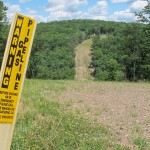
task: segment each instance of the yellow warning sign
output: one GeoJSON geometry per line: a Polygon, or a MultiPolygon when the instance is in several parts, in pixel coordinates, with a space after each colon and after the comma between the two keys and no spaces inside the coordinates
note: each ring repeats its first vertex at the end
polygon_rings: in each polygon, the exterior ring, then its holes
{"type": "Polygon", "coordinates": [[[0,93],[0,123],[13,123],[16,114],[17,108],[19,101],[23,83],[23,79],[24,80],[30,52],[34,34],[35,32],[36,24],[36,20],[30,18],[20,14],[16,14],[12,27],[12,28],[9,34],[9,37],[5,51],[5,55],[3,59],[2,70],[0,80],[1,80],[0,93]]]}

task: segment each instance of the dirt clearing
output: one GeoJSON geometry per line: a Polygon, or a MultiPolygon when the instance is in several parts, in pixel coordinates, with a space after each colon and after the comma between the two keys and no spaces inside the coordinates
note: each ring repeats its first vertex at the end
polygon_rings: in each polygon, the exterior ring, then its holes
{"type": "Polygon", "coordinates": [[[89,40],[86,40],[82,43],[76,47],[76,55],[75,59],[76,63],[76,77],[74,77],[78,80],[87,80],[93,78],[90,76],[91,70],[90,71],[89,67],[91,60],[91,52],[90,48],[92,44],[92,39],[87,39],[89,40]]]}
{"type": "Polygon", "coordinates": [[[149,141],[150,141],[150,84],[146,83],[130,83],[122,82],[124,83],[110,82],[104,82],[82,81],[78,81],[74,82],[71,82],[68,86],[67,90],[61,95],[61,101],[67,102],[68,109],[76,111],[83,114],[94,121],[105,125],[110,127],[115,132],[118,143],[127,146],[131,147],[133,149],[137,149],[133,141],[136,137],[141,137],[149,141]]]}

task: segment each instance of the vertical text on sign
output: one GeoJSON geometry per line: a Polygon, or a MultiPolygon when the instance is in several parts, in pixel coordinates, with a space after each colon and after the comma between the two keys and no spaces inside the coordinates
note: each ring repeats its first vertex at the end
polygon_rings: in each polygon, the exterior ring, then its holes
{"type": "Polygon", "coordinates": [[[18,43],[19,41],[20,33],[21,31],[24,18],[25,17],[19,16],[18,15],[14,31],[12,38],[10,47],[9,52],[8,58],[7,61],[5,70],[3,79],[2,84],[2,88],[8,88],[11,75],[13,65],[14,61],[17,48],[18,43]]]}
{"type": "Polygon", "coordinates": [[[17,19],[14,30],[12,38],[10,47],[7,61],[3,78],[2,83],[2,88],[4,88],[8,89],[11,78],[12,69],[14,66],[18,67],[15,79],[19,82],[15,82],[14,86],[14,90],[17,90],[19,85],[20,80],[21,80],[23,69],[23,65],[26,53],[27,46],[25,46],[29,41],[29,37],[28,37],[30,33],[30,26],[34,23],[29,18],[27,26],[28,28],[26,32],[27,32],[25,37],[23,38],[25,39],[20,39],[20,35],[22,30],[23,20],[24,22],[24,17],[22,16],[18,16],[17,19]]]}
{"type": "Polygon", "coordinates": [[[10,32],[11,33],[9,39],[10,39],[6,46],[7,50],[4,57],[3,69],[0,88],[0,123],[13,123],[15,119],[17,112],[18,105],[20,98],[22,87],[25,76],[30,52],[34,34],[36,25],[36,21],[35,20],[20,14],[16,14],[12,28],[10,32]]]}

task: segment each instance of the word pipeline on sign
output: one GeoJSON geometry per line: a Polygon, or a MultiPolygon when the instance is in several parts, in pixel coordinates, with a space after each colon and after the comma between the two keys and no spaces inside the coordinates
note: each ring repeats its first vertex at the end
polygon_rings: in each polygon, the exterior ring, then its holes
{"type": "MultiPolygon", "coordinates": [[[[30,27],[28,30],[26,34],[26,36],[23,41],[21,40],[19,41],[20,34],[22,29],[22,26],[24,18],[22,16],[18,16],[12,40],[8,57],[6,67],[4,76],[2,84],[2,88],[8,88],[11,75],[13,65],[18,66],[18,72],[16,74],[16,81],[14,85],[14,90],[17,90],[18,88],[19,81],[21,80],[22,64],[24,62],[24,58],[26,53],[26,47],[27,49],[26,45],[29,41],[29,38],[28,38],[30,31],[30,27]],[[17,51],[18,46],[19,48],[17,51]],[[15,64],[14,62],[15,60],[15,64]]],[[[32,23],[32,21],[30,21],[28,22],[28,26],[29,28],[32,23]]]]}
{"type": "Polygon", "coordinates": [[[18,105],[18,98],[21,90],[22,84],[25,74],[27,64],[29,55],[29,51],[32,39],[35,26],[35,20],[29,18],[18,14],[16,18],[12,32],[9,48],[8,46],[9,51],[5,59],[6,63],[5,64],[4,72],[2,75],[2,81],[0,91],[0,123],[13,123],[14,118],[17,105],[18,105]]]}

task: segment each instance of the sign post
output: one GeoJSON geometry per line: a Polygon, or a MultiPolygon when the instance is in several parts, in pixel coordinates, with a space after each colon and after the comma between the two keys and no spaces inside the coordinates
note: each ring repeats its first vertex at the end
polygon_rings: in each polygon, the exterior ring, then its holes
{"type": "Polygon", "coordinates": [[[0,73],[0,150],[9,150],[11,145],[11,142],[15,125],[17,112],[21,94],[22,89],[27,67],[28,62],[32,44],[35,31],[37,22],[33,19],[28,17],[21,14],[15,14],[14,19],[11,26],[7,43],[3,60],[2,67],[0,73]]]}

